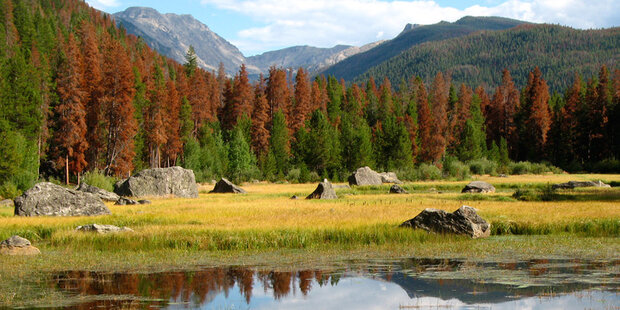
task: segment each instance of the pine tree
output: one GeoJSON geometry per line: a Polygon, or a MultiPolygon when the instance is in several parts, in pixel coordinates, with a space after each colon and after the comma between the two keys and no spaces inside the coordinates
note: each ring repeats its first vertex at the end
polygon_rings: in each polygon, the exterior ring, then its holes
{"type": "Polygon", "coordinates": [[[252,114],[253,104],[255,96],[253,92],[252,87],[249,82],[248,75],[245,65],[242,65],[238,73],[233,80],[232,93],[229,94],[230,98],[227,101],[225,109],[224,122],[224,128],[229,129],[235,126],[241,117],[250,117],[252,114]]]}
{"type": "Polygon", "coordinates": [[[192,78],[197,69],[197,56],[194,48],[191,44],[185,56],[185,62],[184,67],[186,76],[192,78]]]}
{"type": "Polygon", "coordinates": [[[239,127],[235,127],[232,131],[232,136],[229,145],[229,157],[228,174],[233,182],[238,182],[247,181],[252,177],[253,171],[256,167],[256,160],[250,149],[250,147],[244,135],[243,130],[239,127]]]}
{"type": "Polygon", "coordinates": [[[550,98],[547,84],[543,78],[540,70],[537,66],[530,74],[525,92],[525,104],[522,110],[522,120],[523,120],[521,145],[520,150],[521,154],[520,159],[524,159],[540,160],[544,154],[547,140],[547,134],[550,128],[551,122],[551,116],[548,102],[550,98]]]}
{"type": "Polygon", "coordinates": [[[295,132],[301,127],[302,127],[306,119],[306,117],[311,111],[311,90],[308,83],[308,78],[307,74],[304,69],[300,67],[297,72],[295,80],[295,89],[293,113],[292,112],[291,119],[292,122],[291,127],[291,132],[295,132]]]}
{"type": "Polygon", "coordinates": [[[269,140],[270,134],[268,129],[269,115],[269,107],[267,99],[261,86],[262,81],[255,88],[254,110],[252,116],[252,148],[257,157],[261,158],[266,155],[269,147],[269,140]]]}
{"type": "Polygon", "coordinates": [[[85,138],[87,129],[86,124],[86,113],[85,102],[87,97],[86,92],[82,89],[83,81],[82,71],[80,67],[82,59],[73,34],[69,34],[68,40],[64,48],[65,58],[59,70],[57,81],[57,89],[60,103],[55,108],[55,112],[57,120],[57,128],[54,139],[57,149],[58,162],[65,167],[66,175],[66,183],[69,184],[69,173],[75,173],[79,184],[80,174],[87,165],[85,154],[88,144],[85,138]]]}
{"type": "Polygon", "coordinates": [[[419,139],[420,141],[419,162],[431,162],[435,160],[434,154],[432,152],[431,146],[434,142],[433,131],[433,120],[428,102],[426,88],[422,82],[418,83],[417,99],[418,109],[419,139]]]}
{"type": "Polygon", "coordinates": [[[167,139],[165,147],[163,149],[163,154],[166,165],[168,167],[176,165],[178,159],[182,152],[182,141],[180,117],[181,104],[176,87],[173,81],[170,80],[166,82],[167,96],[165,102],[165,112],[164,110],[165,119],[166,135],[167,139]]]}
{"type": "Polygon", "coordinates": [[[269,67],[269,75],[267,81],[266,95],[270,108],[270,119],[272,119],[277,111],[282,111],[285,115],[289,115],[290,101],[290,91],[288,87],[287,79],[285,70],[276,68],[275,66],[269,67]]]}
{"type": "Polygon", "coordinates": [[[286,119],[282,111],[277,111],[274,115],[271,128],[270,137],[269,156],[273,156],[275,165],[275,170],[273,174],[283,176],[288,172],[289,164],[289,159],[291,154],[289,142],[290,142],[289,133],[287,128],[286,119]]]}
{"type": "Polygon", "coordinates": [[[427,146],[431,162],[438,163],[445,153],[447,144],[448,128],[447,110],[448,106],[449,84],[444,78],[443,73],[438,73],[435,78],[431,86],[430,99],[433,121],[431,125],[433,142],[428,145],[427,146]]]}

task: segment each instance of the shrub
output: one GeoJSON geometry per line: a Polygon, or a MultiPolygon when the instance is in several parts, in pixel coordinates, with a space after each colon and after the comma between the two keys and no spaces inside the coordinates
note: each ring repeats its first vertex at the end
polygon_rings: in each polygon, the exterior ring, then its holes
{"type": "Polygon", "coordinates": [[[111,192],[114,188],[114,184],[117,180],[115,178],[106,176],[99,170],[95,169],[96,170],[86,172],[83,176],[81,181],[89,185],[97,187],[111,192]]]}
{"type": "Polygon", "coordinates": [[[457,160],[447,160],[444,165],[444,176],[457,179],[458,180],[463,180],[467,179],[471,177],[469,166],[457,160]]]}
{"type": "Polygon", "coordinates": [[[400,180],[409,181],[414,181],[418,179],[418,171],[415,167],[411,166],[406,166],[396,170],[395,172],[400,180]]]}
{"type": "Polygon", "coordinates": [[[562,170],[548,163],[543,162],[541,163],[521,162],[513,163],[508,164],[508,169],[510,172],[510,174],[518,175],[523,174],[541,174],[550,172],[556,174],[562,173],[562,170]]]}
{"type": "Polygon", "coordinates": [[[18,189],[17,185],[10,181],[8,181],[0,185],[0,197],[3,197],[8,199],[12,199],[22,194],[22,191],[18,189]]]}
{"type": "Polygon", "coordinates": [[[441,171],[437,166],[423,163],[419,167],[418,166],[416,179],[419,180],[437,180],[441,179],[442,175],[441,171]]]}
{"type": "Polygon", "coordinates": [[[299,168],[293,168],[295,169],[290,169],[287,175],[287,181],[291,183],[299,183],[300,181],[301,173],[301,169],[299,168]]]}
{"type": "Polygon", "coordinates": [[[497,170],[498,166],[497,162],[489,160],[485,158],[474,160],[468,162],[469,168],[471,173],[474,174],[481,175],[486,174],[493,175],[497,174],[497,170]]]}
{"type": "Polygon", "coordinates": [[[593,172],[602,173],[620,173],[620,160],[612,158],[608,158],[610,159],[605,159],[597,163],[593,164],[589,170],[593,172]]]}

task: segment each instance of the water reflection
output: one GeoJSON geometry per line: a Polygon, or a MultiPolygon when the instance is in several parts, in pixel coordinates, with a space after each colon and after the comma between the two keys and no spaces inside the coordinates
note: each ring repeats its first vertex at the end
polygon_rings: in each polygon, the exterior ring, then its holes
{"type": "Polygon", "coordinates": [[[572,307],[579,308],[609,305],[617,308],[620,304],[618,294],[620,287],[620,261],[604,262],[586,262],[575,260],[540,260],[494,263],[428,259],[409,259],[398,261],[345,261],[339,267],[290,271],[279,271],[241,267],[199,268],[195,270],[148,273],[102,273],[83,271],[62,272],[54,277],[52,284],[63,291],[82,296],[91,296],[93,301],[73,306],[78,309],[127,307],[144,308],[154,307],[222,309],[257,308],[344,309],[355,308],[366,309],[447,307],[454,308],[470,307],[517,308],[544,305],[561,308],[572,307]]]}

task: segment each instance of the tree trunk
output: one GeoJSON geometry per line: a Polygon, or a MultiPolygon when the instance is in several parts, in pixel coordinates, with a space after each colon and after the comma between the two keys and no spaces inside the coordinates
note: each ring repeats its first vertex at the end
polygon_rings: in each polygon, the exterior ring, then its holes
{"type": "Polygon", "coordinates": [[[70,156],[66,155],[65,169],[66,175],[66,185],[69,185],[69,161],[68,157],[70,156]]]}

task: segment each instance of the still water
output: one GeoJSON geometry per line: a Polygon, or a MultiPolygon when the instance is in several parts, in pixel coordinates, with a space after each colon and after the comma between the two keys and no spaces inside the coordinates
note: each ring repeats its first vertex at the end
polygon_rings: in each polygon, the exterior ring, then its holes
{"type": "Polygon", "coordinates": [[[277,270],[261,267],[200,267],[190,270],[148,273],[101,273],[81,271],[67,271],[54,276],[52,285],[69,294],[80,296],[85,302],[70,307],[81,309],[103,308],[230,309],[483,309],[620,309],[620,261],[538,260],[511,262],[475,262],[458,260],[406,259],[390,261],[352,261],[340,262],[331,267],[296,270],[277,270]]]}

